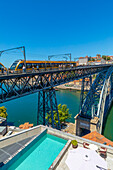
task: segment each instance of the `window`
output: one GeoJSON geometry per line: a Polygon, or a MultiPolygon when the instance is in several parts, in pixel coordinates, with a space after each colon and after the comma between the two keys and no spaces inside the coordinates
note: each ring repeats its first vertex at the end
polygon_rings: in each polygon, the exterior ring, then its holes
{"type": "Polygon", "coordinates": [[[32,68],[32,64],[30,63],[26,63],[26,68],[29,68],[27,69],[32,68]]]}
{"type": "Polygon", "coordinates": [[[23,63],[21,63],[18,65],[18,69],[22,69],[23,65],[23,63]]]}
{"type": "Polygon", "coordinates": [[[0,63],[0,69],[3,68],[3,67],[0,63]]]}
{"type": "Polygon", "coordinates": [[[37,66],[38,65],[34,63],[33,62],[32,67],[36,68],[37,66]]]}
{"type": "Polygon", "coordinates": [[[15,62],[11,65],[10,69],[12,70],[16,70],[15,69],[17,65],[17,63],[15,62]]]}

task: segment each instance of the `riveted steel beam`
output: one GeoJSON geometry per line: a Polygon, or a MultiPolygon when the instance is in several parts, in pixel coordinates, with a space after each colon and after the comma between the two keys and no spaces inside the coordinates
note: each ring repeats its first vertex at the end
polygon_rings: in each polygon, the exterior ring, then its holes
{"type": "Polygon", "coordinates": [[[4,75],[0,76],[0,103],[3,102],[4,102],[20,97],[31,94],[37,92],[41,91],[39,90],[44,90],[72,81],[77,79],[84,78],[90,75],[101,72],[104,70],[106,70],[110,67],[108,66],[92,66],[94,67],[89,66],[81,67],[69,69],[61,70],[54,70],[42,72],[29,73],[25,74],[25,73],[20,74],[8,75],[4,75]]]}

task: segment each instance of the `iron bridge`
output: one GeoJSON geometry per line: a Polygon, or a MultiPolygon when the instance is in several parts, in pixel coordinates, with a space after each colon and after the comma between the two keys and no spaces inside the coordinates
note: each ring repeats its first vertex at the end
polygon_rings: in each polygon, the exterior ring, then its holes
{"type": "Polygon", "coordinates": [[[90,88],[87,94],[86,87],[85,78],[83,78],[82,83],[81,97],[80,110],[79,115],[84,118],[91,119],[95,118],[93,117],[98,117],[99,119],[97,126],[97,130],[100,134],[102,133],[102,129],[104,120],[106,120],[107,114],[110,108],[113,101],[113,66],[110,66],[108,70],[104,70],[97,74],[96,78],[92,84],[92,78],[93,77],[89,76],[90,80],[90,88]]]}
{"type": "MultiPolygon", "coordinates": [[[[105,75],[106,75],[108,70],[111,69],[111,65],[99,65],[97,66],[86,66],[67,69],[61,70],[50,70],[41,72],[27,73],[16,74],[8,75],[1,75],[0,78],[0,103],[1,103],[14,99],[27,95],[38,92],[38,106],[37,123],[40,124],[48,125],[49,127],[49,121],[46,120],[46,113],[50,112],[52,120],[52,127],[60,129],[60,123],[58,111],[57,104],[56,96],[54,87],[78,79],[83,79],[81,95],[80,114],[89,118],[91,118],[91,108],[94,104],[94,100],[95,102],[99,100],[99,96],[97,88],[101,91],[103,86],[105,75]],[[84,96],[85,92],[84,88],[84,84],[86,76],[90,78],[90,90],[85,100],[84,96]],[[95,80],[95,84],[94,82],[92,86],[92,75],[94,74],[98,74],[97,78],[95,80]],[[57,112],[58,121],[57,124],[54,120],[54,112],[57,112]],[[90,105],[91,105],[88,109],[88,104],[89,100],[91,100],[90,105]]],[[[95,106],[95,113],[97,113],[97,109],[95,106]]],[[[98,113],[99,117],[102,114],[98,113]]],[[[100,106],[101,108],[101,103],[100,106]]]]}

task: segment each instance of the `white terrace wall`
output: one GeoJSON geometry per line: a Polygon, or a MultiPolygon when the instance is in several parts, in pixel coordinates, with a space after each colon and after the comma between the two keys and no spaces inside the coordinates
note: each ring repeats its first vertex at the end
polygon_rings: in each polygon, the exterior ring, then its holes
{"type": "Polygon", "coordinates": [[[11,135],[7,137],[5,137],[1,139],[0,140],[0,148],[1,148],[14,143],[20,141],[29,137],[31,137],[35,135],[39,134],[44,130],[47,128],[43,126],[37,126],[26,130],[24,130],[18,133],[11,135]]]}

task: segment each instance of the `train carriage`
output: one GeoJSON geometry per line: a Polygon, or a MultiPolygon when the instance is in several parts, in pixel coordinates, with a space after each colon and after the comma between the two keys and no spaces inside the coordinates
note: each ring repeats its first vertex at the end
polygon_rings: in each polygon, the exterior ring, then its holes
{"type": "Polygon", "coordinates": [[[21,60],[17,60],[11,65],[10,69],[9,67],[10,72],[15,73],[22,72],[23,70],[23,66],[27,65],[26,66],[26,70],[27,72],[31,72],[33,69],[36,70],[37,70],[38,67],[38,69],[43,71],[44,70],[58,69],[59,67],[59,69],[62,68],[69,68],[71,67],[69,66],[74,67],[76,66],[76,62],[72,61],[71,62],[69,61],[33,61],[29,60],[28,62],[28,59],[25,63],[25,61],[20,59],[21,60]]]}
{"type": "Polygon", "coordinates": [[[0,74],[2,74],[7,72],[7,68],[1,63],[0,64],[0,74]]]}

